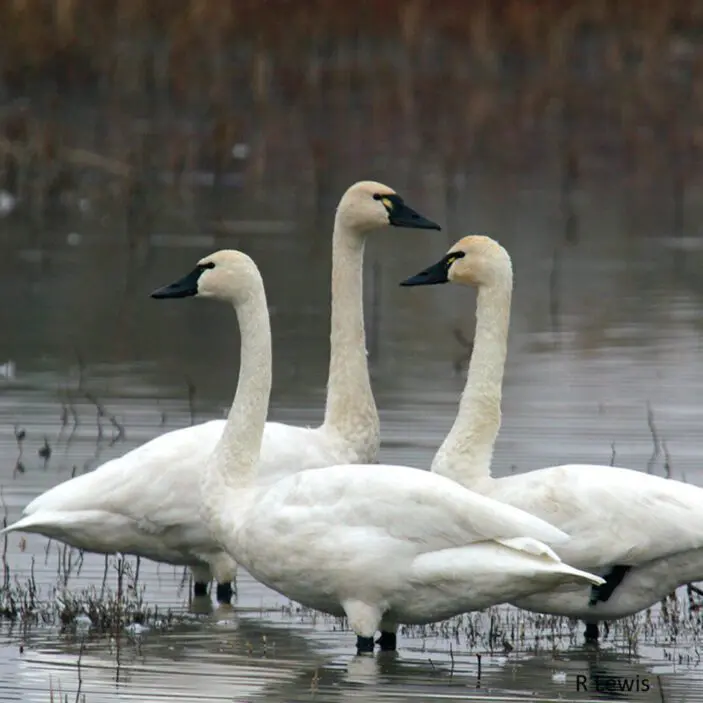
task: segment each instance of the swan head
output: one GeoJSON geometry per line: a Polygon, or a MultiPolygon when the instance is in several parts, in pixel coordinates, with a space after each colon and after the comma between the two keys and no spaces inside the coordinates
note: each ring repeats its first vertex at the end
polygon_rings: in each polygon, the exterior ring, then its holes
{"type": "Polygon", "coordinates": [[[420,229],[442,230],[439,225],[423,216],[407,205],[401,197],[391,188],[381,183],[370,181],[360,181],[349,187],[342,197],[337,209],[337,219],[350,228],[360,232],[364,232],[381,227],[391,226],[420,229]]]}
{"type": "Polygon", "coordinates": [[[156,299],[190,297],[195,296],[219,299],[238,304],[245,302],[254,288],[263,283],[257,266],[251,258],[242,252],[234,250],[220,250],[200,260],[192,271],[178,280],[152,292],[151,297],[156,299]]]}
{"type": "Polygon", "coordinates": [[[413,286],[442,284],[450,282],[476,286],[488,286],[500,281],[512,281],[512,267],[511,260],[506,250],[494,240],[486,236],[472,235],[463,238],[453,245],[441,260],[402,282],[400,286],[413,286]]]}

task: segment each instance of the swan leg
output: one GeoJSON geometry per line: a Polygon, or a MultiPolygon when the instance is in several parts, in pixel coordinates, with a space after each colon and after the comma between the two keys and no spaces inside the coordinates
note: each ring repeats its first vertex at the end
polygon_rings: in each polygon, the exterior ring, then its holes
{"type": "Polygon", "coordinates": [[[222,604],[227,604],[231,602],[233,595],[232,581],[236,580],[237,565],[227,553],[222,552],[208,555],[208,560],[209,568],[217,583],[216,592],[217,601],[222,604]]]}
{"type": "Polygon", "coordinates": [[[207,565],[199,565],[191,567],[194,582],[193,591],[194,596],[201,598],[208,595],[208,585],[212,579],[212,575],[210,569],[207,565]]]}
{"type": "Polygon", "coordinates": [[[693,611],[697,611],[701,609],[701,604],[695,602],[694,598],[694,594],[699,596],[703,596],[703,590],[700,589],[692,584],[687,584],[687,593],[689,604],[689,608],[693,611]]]}
{"type": "Polygon", "coordinates": [[[223,583],[218,583],[216,589],[216,595],[218,603],[230,603],[233,596],[233,590],[231,582],[225,582],[223,583]]]}
{"type": "Polygon", "coordinates": [[[376,640],[376,644],[380,645],[381,651],[396,651],[397,647],[397,632],[398,624],[383,618],[380,625],[381,632],[380,637],[376,640]]]}
{"type": "Polygon", "coordinates": [[[585,640],[588,642],[597,642],[599,638],[599,628],[597,623],[586,623],[585,636],[585,640]]]}
{"type": "Polygon", "coordinates": [[[595,605],[599,602],[606,602],[613,594],[617,587],[621,584],[625,577],[632,567],[624,565],[616,565],[611,568],[609,572],[603,576],[605,583],[598,586],[592,586],[591,591],[591,597],[589,603],[591,606],[595,605]]]}
{"type": "Polygon", "coordinates": [[[362,637],[357,635],[357,654],[373,653],[375,644],[373,637],[362,637]]]}
{"type": "Polygon", "coordinates": [[[210,570],[217,583],[223,583],[235,581],[237,573],[237,564],[226,553],[209,554],[208,562],[210,570]]]}
{"type": "Polygon", "coordinates": [[[208,594],[208,583],[204,582],[200,582],[196,581],[193,587],[193,593],[194,597],[206,597],[208,594]]]}
{"type": "Polygon", "coordinates": [[[342,606],[345,612],[350,628],[354,631],[357,636],[357,654],[372,653],[374,649],[374,636],[382,617],[382,613],[378,607],[372,606],[358,600],[350,599],[342,602],[342,606]]]}
{"type": "Polygon", "coordinates": [[[375,642],[380,645],[381,651],[396,651],[397,647],[397,636],[396,632],[381,631],[381,635],[375,642]]]}

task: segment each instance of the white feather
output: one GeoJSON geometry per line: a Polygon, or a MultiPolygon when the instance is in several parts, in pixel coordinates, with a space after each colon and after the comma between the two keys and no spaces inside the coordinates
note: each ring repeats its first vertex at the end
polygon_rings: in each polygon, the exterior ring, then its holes
{"type": "Polygon", "coordinates": [[[465,254],[452,264],[447,280],[478,286],[477,323],[468,376],[455,423],[433,460],[432,470],[495,499],[540,517],[568,533],[572,540],[556,548],[560,558],[575,567],[606,576],[615,565],[633,567],[607,601],[589,605],[593,591],[587,586],[559,588],[514,601],[515,605],[535,611],[581,618],[589,622],[628,616],[659,601],[678,586],[703,578],[703,489],[632,470],[607,466],[569,465],[552,467],[493,480],[490,473],[493,448],[501,423],[501,393],[506,356],[512,286],[512,266],[506,250],[489,238],[476,236],[463,238],[451,249],[465,254]]]}
{"type": "Polygon", "coordinates": [[[220,252],[212,256],[217,266],[200,277],[207,295],[231,301],[236,308],[241,332],[241,360],[240,379],[221,442],[203,472],[203,520],[227,551],[258,580],[301,604],[335,615],[345,615],[357,635],[370,638],[379,627],[394,630],[399,623],[427,623],[531,593],[554,585],[580,583],[601,584],[600,578],[563,564],[550,548],[537,540],[564,543],[569,536],[538,518],[465,489],[447,478],[410,467],[382,465],[342,465],[298,472],[265,487],[257,479],[257,460],[271,387],[271,343],[264,287],[255,264],[241,253],[220,252]]]}

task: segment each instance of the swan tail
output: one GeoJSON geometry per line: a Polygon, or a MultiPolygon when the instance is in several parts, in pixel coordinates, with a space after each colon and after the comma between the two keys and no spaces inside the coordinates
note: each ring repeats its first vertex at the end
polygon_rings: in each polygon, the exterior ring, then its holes
{"type": "Polygon", "coordinates": [[[50,538],[63,538],[75,532],[79,533],[92,528],[93,530],[101,528],[107,531],[115,527],[110,515],[102,511],[74,511],[70,512],[50,511],[39,511],[24,516],[12,524],[1,530],[0,534],[5,534],[13,532],[23,532],[40,534],[50,538]]]}
{"type": "MultiPolygon", "coordinates": [[[[120,515],[98,510],[86,510],[84,511],[40,511],[24,516],[3,530],[2,534],[13,532],[22,532],[40,535],[47,538],[59,540],[74,548],[105,554],[120,552],[132,553],[136,550],[151,559],[153,554],[158,561],[160,556],[167,554],[161,547],[155,551],[143,550],[144,545],[151,546],[153,541],[145,540],[134,522],[120,515]]],[[[168,558],[172,558],[172,553],[168,551],[168,558]]]]}
{"type": "Polygon", "coordinates": [[[518,537],[520,538],[504,539],[495,540],[500,544],[507,548],[531,555],[535,557],[540,557],[551,563],[556,571],[565,575],[570,575],[579,580],[586,581],[591,584],[597,586],[605,583],[604,579],[598,576],[585,571],[574,568],[564,563],[556,553],[547,545],[532,538],[526,537],[518,537]]]}
{"type": "Polygon", "coordinates": [[[576,581],[584,581],[594,586],[599,586],[606,582],[604,579],[592,573],[577,569],[562,562],[560,568],[560,572],[565,575],[573,576],[576,581]]]}
{"type": "Polygon", "coordinates": [[[0,531],[0,535],[6,534],[19,531],[36,532],[38,526],[37,520],[35,515],[30,515],[25,517],[24,517],[1,530],[0,531]]]}
{"type": "Polygon", "coordinates": [[[473,604],[471,609],[478,609],[502,602],[511,602],[521,597],[567,585],[588,586],[601,584],[603,580],[595,575],[572,567],[562,562],[549,547],[534,539],[520,538],[484,541],[463,547],[453,548],[422,554],[415,558],[412,569],[412,580],[443,592],[450,599],[460,593],[466,595],[473,604]]]}

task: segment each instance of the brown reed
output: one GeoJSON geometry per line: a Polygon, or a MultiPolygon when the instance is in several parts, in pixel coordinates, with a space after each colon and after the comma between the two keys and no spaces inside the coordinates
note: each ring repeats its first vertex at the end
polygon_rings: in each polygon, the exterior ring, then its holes
{"type": "Polygon", "coordinates": [[[230,146],[243,139],[252,145],[251,158],[241,167],[243,179],[257,192],[287,186],[291,169],[299,173],[300,184],[320,193],[340,190],[335,180],[342,164],[353,167],[354,143],[372,143],[382,169],[401,148],[411,162],[431,157],[450,183],[453,175],[477,166],[496,175],[529,169],[538,160],[563,164],[579,177],[565,180],[570,190],[603,169],[603,156],[619,158],[630,180],[645,188],[664,172],[672,189],[674,230],[683,230],[685,194],[697,171],[692,166],[702,142],[703,61],[694,50],[703,15],[702,0],[431,0],[360,0],[354,3],[329,0],[55,0],[10,0],[0,4],[0,81],[11,96],[29,96],[32,104],[0,108],[0,187],[22,191],[45,207],[53,192],[76,187],[77,173],[95,169],[121,182],[114,195],[129,204],[141,192],[150,168],[172,172],[174,192],[184,195],[183,174],[199,169],[214,173],[217,184],[233,165],[230,146]],[[94,100],[104,111],[87,129],[60,115],[77,98],[94,100]],[[135,114],[149,114],[150,127],[135,126],[135,114]],[[559,140],[552,137],[557,124],[563,132],[559,140]]]}

